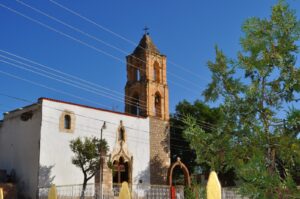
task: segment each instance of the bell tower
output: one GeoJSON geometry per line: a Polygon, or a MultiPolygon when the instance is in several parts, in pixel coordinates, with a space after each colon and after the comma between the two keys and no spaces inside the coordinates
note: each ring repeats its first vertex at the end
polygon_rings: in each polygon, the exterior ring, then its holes
{"type": "Polygon", "coordinates": [[[169,121],[169,102],[168,89],[166,75],[166,56],[161,54],[160,53],[152,41],[147,31],[143,36],[138,45],[132,54],[126,57],[127,61],[127,81],[125,89],[125,112],[136,115],[148,117],[149,116],[161,119],[162,120],[169,121]]]}
{"type": "Polygon", "coordinates": [[[125,88],[125,112],[131,114],[140,116],[149,117],[150,161],[150,184],[166,184],[168,171],[170,164],[169,112],[169,97],[166,73],[166,55],[161,54],[150,38],[149,34],[146,31],[136,48],[135,48],[134,52],[126,57],[127,61],[127,82],[125,88]]]}

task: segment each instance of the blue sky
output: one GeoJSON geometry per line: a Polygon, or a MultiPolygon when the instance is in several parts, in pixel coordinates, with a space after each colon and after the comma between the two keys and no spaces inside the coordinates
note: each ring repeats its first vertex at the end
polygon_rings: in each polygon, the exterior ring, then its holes
{"type": "MultiPolygon", "coordinates": [[[[197,0],[185,1],[168,0],[160,1],[156,0],[150,1],[135,0],[117,1],[91,0],[87,1],[75,0],[54,0],[57,2],[96,22],[98,25],[111,31],[110,33],[70,13],[47,0],[34,1],[30,0],[24,1],[27,5],[40,10],[98,39],[97,41],[81,34],[54,21],[13,0],[1,0],[0,4],[15,10],[20,13],[68,35],[68,37],[50,30],[7,9],[0,5],[0,47],[2,57],[4,51],[29,59],[44,65],[84,79],[106,88],[109,94],[96,94],[55,81],[12,66],[6,63],[0,62],[0,93],[35,101],[40,97],[48,97],[93,106],[120,111],[124,109],[123,94],[126,81],[126,73],[125,56],[133,51],[135,47],[134,43],[138,43],[142,36],[144,25],[150,27],[150,35],[156,45],[163,54],[167,55],[170,99],[170,109],[173,113],[176,104],[183,99],[191,100],[202,99],[201,94],[210,80],[210,75],[206,63],[214,58],[214,47],[217,43],[228,56],[234,58],[239,48],[239,39],[242,34],[240,27],[245,19],[253,16],[266,17],[270,16],[270,8],[277,1],[271,0],[219,0],[201,1],[197,0]],[[117,50],[104,45],[99,40],[117,48],[117,50]],[[8,74],[17,76],[25,81],[8,76],[8,74]],[[53,91],[53,89],[68,93],[68,95],[53,91]],[[127,40],[121,39],[113,34],[121,36],[127,40]],[[45,86],[53,88],[49,90],[45,86]],[[113,97],[107,97],[113,93],[113,97]],[[43,88],[36,85],[43,85],[43,88]]],[[[4,112],[30,103],[0,96],[0,112],[4,112]]],[[[300,17],[300,0],[289,1],[292,8],[296,10],[300,17]]],[[[4,60],[1,56],[0,60],[4,60]]]]}

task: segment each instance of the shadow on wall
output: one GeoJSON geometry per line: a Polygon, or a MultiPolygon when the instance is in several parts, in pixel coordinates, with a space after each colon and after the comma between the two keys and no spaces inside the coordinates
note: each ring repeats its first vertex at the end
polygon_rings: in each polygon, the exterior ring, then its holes
{"type": "Polygon", "coordinates": [[[160,143],[165,153],[170,154],[170,127],[168,124],[165,128],[164,133],[163,131],[163,136],[164,138],[160,143]]]}
{"type": "Polygon", "coordinates": [[[164,162],[160,158],[157,154],[155,157],[150,160],[150,178],[151,184],[164,185],[168,184],[167,183],[167,179],[168,169],[169,169],[164,162]]]}
{"type": "Polygon", "coordinates": [[[167,172],[169,168],[167,168],[163,162],[159,157],[157,154],[153,159],[150,160],[150,163],[145,170],[139,173],[138,176],[136,176],[134,180],[140,184],[148,184],[148,179],[150,179],[150,183],[153,184],[164,184],[165,186],[166,182],[167,172]],[[152,171],[151,169],[152,167],[152,171]]]}
{"type": "Polygon", "coordinates": [[[139,184],[146,184],[144,183],[148,184],[151,182],[149,182],[150,180],[150,168],[148,165],[147,168],[139,173],[135,178],[134,181],[135,182],[139,184]]]}
{"type": "Polygon", "coordinates": [[[136,198],[169,198],[169,188],[166,183],[166,178],[168,169],[167,167],[163,165],[163,161],[157,156],[155,156],[150,162],[146,169],[139,173],[134,180],[139,184],[135,184],[135,189],[133,189],[132,195],[136,198]],[[148,181],[150,178],[150,182],[148,181]]]}
{"type": "Polygon", "coordinates": [[[50,187],[53,182],[55,178],[55,176],[52,176],[51,173],[52,168],[56,165],[46,166],[40,165],[39,172],[39,187],[50,187]]]}

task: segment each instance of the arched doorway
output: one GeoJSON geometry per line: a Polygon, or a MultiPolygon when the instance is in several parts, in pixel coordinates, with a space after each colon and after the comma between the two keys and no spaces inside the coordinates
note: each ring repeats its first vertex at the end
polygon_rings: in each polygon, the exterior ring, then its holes
{"type": "Polygon", "coordinates": [[[130,166],[128,161],[125,161],[123,157],[120,157],[119,160],[115,160],[113,163],[113,169],[114,167],[113,174],[113,184],[120,184],[125,181],[129,183],[130,183],[130,166]]]}
{"type": "Polygon", "coordinates": [[[173,166],[170,167],[169,174],[169,184],[171,188],[172,184],[173,176],[173,171],[175,167],[179,166],[182,170],[184,174],[185,181],[185,185],[189,187],[191,186],[191,184],[190,175],[188,170],[184,163],[182,163],[180,158],[177,158],[177,161],[171,165],[173,166]]]}

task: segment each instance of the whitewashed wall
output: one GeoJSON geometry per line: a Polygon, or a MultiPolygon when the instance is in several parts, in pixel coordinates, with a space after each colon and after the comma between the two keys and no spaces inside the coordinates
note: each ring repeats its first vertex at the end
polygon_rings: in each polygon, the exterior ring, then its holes
{"type": "Polygon", "coordinates": [[[30,197],[31,198],[35,198],[37,192],[38,178],[39,162],[38,164],[39,152],[40,126],[41,124],[41,113],[39,105],[33,105],[21,110],[13,111],[8,114],[4,116],[4,120],[1,127],[0,132],[0,169],[5,169],[9,174],[13,168],[15,170],[18,183],[18,191],[30,197]],[[33,111],[33,117],[27,121],[23,121],[19,118],[22,113],[31,110],[33,111]]]}
{"type": "MultiPolygon", "coordinates": [[[[42,176],[48,176],[49,179],[53,178],[53,183],[60,185],[81,184],[83,181],[83,175],[80,169],[74,166],[71,162],[72,153],[69,146],[70,141],[78,137],[91,136],[100,137],[100,130],[103,123],[102,120],[106,121],[107,128],[103,130],[103,137],[108,142],[111,153],[116,143],[116,136],[120,121],[122,120],[126,131],[128,148],[133,156],[133,183],[137,183],[141,179],[146,184],[150,184],[150,177],[149,164],[150,160],[149,141],[149,118],[139,118],[117,113],[89,108],[65,103],[57,102],[46,99],[44,99],[42,109],[42,120],[40,152],[40,179],[39,186],[43,186],[48,179],[42,179],[42,176]],[[63,111],[72,111],[75,115],[75,129],[73,133],[59,132],[59,119],[63,111]]],[[[91,179],[91,184],[95,179],[91,179]]]]}

